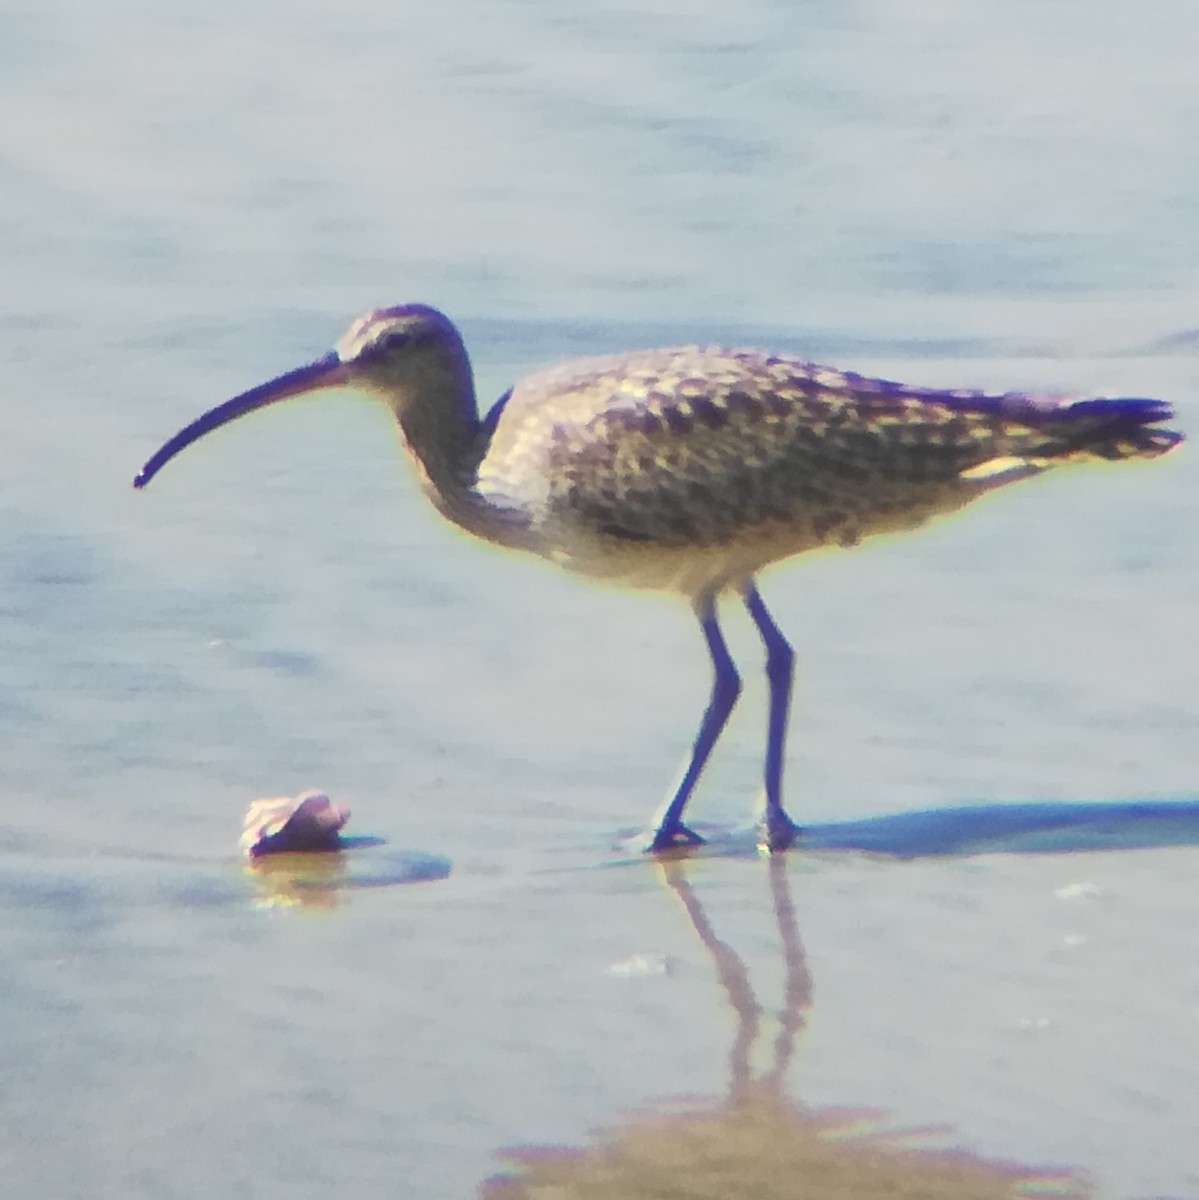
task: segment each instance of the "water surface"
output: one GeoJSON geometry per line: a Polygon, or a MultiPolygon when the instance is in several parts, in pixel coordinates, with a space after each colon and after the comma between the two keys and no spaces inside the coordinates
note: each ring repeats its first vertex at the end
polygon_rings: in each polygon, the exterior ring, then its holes
{"type": "MultiPolygon", "coordinates": [[[[468,1197],[527,1145],[595,1146],[631,1111],[668,1111],[669,1096],[725,1097],[738,1024],[710,952],[653,866],[613,861],[613,839],[648,816],[703,707],[708,668],[687,614],[673,601],[596,590],[443,529],[401,467],[385,415],[352,395],[278,410],[195,447],[142,496],[127,483],[158,441],[215,401],[325,350],[352,314],[378,303],[425,299],[461,319],[487,399],[531,366],[564,355],[691,339],[748,341],[928,384],[1096,389],[1171,397],[1195,424],[1199,184],[1193,5],[1162,3],[602,5],[464,2],[451,11],[386,5],[91,5],[62,0],[0,13],[0,340],[7,366],[0,462],[0,699],[2,1067],[0,1157],[14,1195],[61,1197],[468,1197]],[[407,851],[450,859],[449,877],[411,886],[326,888],[311,905],[244,875],[233,848],[249,798],[323,786],[399,859],[353,858],[349,883],[378,882],[407,851]]],[[[1142,468],[1062,472],[916,536],[777,570],[763,587],[801,662],[789,787],[798,818],[826,823],[975,803],[1195,799],[1198,466],[1186,453],[1142,468]]],[[[811,987],[780,1095],[815,1112],[872,1109],[892,1128],[943,1126],[928,1142],[993,1161],[1084,1171],[1101,1197],[1198,1196],[1199,972],[1194,953],[1196,848],[1161,842],[1141,851],[881,859],[833,849],[795,853],[785,866],[811,987]]],[[[766,864],[744,853],[691,864],[685,877],[767,1006],[754,1055],[768,1058],[784,970],[766,864]]],[[[753,800],[764,710],[753,633],[731,613],[730,635],[752,685],[696,807],[708,820],[736,823],[753,800]]]]}

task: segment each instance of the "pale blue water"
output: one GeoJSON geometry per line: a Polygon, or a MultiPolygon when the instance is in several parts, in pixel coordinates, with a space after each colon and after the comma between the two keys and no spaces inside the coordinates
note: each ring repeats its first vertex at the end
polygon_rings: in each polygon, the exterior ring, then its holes
{"type": "MultiPolygon", "coordinates": [[[[0,351],[5,361],[0,473],[0,906],[0,1158],[9,1195],[24,1197],[469,1197],[513,1143],[585,1144],[594,1129],[677,1093],[721,1094],[733,1022],[708,958],[650,865],[601,869],[616,833],[646,819],[694,729],[708,673],[689,617],[670,601],[600,591],[448,532],[418,497],[381,412],[348,395],[274,411],[190,450],[143,496],[128,487],[139,462],[181,423],[227,395],[324,351],[352,315],[377,303],[425,299],[462,321],[487,399],[523,370],[563,355],[694,338],[761,343],[929,384],[1068,387],[1167,396],[1198,429],[1199,95],[1192,70],[1199,15],[1191,4],[1095,2],[572,6],[560,0],[455,5],[89,5],[61,2],[0,10],[0,351]],[[335,892],[333,908],[268,907],[233,855],[247,800],[316,785],[353,807],[355,830],[453,862],[442,882],[335,892]],[[609,972],[639,953],[671,956],[681,969],[642,978],[609,972]]],[[[960,803],[1196,797],[1199,467],[1193,451],[1145,467],[1061,473],[910,538],[780,569],[764,588],[801,661],[789,788],[800,819],[830,822],[960,803]]],[[[1199,1196],[1199,998],[1194,845],[1132,852],[886,861],[823,851],[789,861],[814,998],[787,1087],[807,1104],[878,1108],[986,1157],[1083,1169],[1104,1197],[1199,1196]]],[[[762,863],[744,855],[697,864],[691,878],[715,925],[769,989],[780,970],[762,863]]],[[[764,703],[752,683],[697,814],[736,821],[753,797],[764,703]]],[[[736,619],[731,637],[752,681],[759,647],[736,619]]],[[[351,883],[372,877],[366,851],[350,865],[351,883]]]]}

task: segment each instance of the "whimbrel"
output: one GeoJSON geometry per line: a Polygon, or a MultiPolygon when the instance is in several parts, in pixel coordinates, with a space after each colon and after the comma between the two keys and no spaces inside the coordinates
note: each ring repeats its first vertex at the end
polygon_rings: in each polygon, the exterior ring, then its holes
{"type": "Polygon", "coordinates": [[[710,699],[682,774],[654,821],[645,847],[656,852],[702,841],[682,820],[685,807],[740,692],[740,680],[717,621],[716,602],[721,593],[739,593],[765,644],[769,699],[760,841],[772,851],[789,847],[801,832],[782,806],[782,781],[794,653],[767,610],[754,580],[763,567],[813,548],[855,545],[867,535],[910,529],[1005,485],[1068,462],[1156,457],[1176,447],[1184,435],[1160,424],[1174,414],[1162,400],[926,389],[863,376],[756,350],[684,345],[570,361],[522,379],[480,420],[470,362],[458,328],[437,309],[414,304],[374,310],[355,321],[329,354],[220,404],[175,435],[149,459],[133,483],[143,488],[170,459],[205,433],[268,404],[321,388],[350,387],[378,397],[392,409],[404,447],[432,504],[450,521],[482,539],[532,552],[592,579],[677,593],[691,602],[715,670],[710,699]]]}

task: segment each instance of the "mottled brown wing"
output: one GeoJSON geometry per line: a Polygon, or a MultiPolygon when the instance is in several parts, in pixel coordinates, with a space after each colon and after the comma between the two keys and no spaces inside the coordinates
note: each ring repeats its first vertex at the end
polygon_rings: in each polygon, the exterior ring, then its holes
{"type": "Polygon", "coordinates": [[[951,404],[953,393],[924,392],[758,352],[686,347],[603,360],[599,369],[558,382],[553,440],[548,449],[548,513],[619,538],[669,545],[721,544],[759,523],[803,520],[820,539],[839,527],[858,528],[901,522],[905,512],[922,513],[967,470],[998,457],[1031,453],[1045,438],[1027,425],[951,404]]]}

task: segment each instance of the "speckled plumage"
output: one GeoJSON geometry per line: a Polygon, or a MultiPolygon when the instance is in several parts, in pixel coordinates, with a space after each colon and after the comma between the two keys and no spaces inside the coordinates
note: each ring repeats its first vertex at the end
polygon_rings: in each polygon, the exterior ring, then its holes
{"type": "Polygon", "coordinates": [[[689,599],[698,615],[717,674],[712,698],[684,776],[658,823],[652,850],[698,840],[681,822],[682,809],[736,698],[740,683],[716,623],[715,598],[724,590],[740,591],[767,647],[771,708],[765,779],[764,841],[774,849],[790,844],[797,832],[781,805],[782,742],[789,702],[791,651],[757,593],[753,577],[768,564],[820,546],[853,546],[865,536],[911,528],[994,489],[1072,460],[1158,457],[1182,442],[1182,434],[1161,425],[1173,412],[1163,401],[924,389],[866,377],[755,350],[685,345],[568,362],[525,377],[480,421],[469,360],[457,329],[444,315],[426,306],[410,305],[370,312],[351,325],[331,354],[228,401],[200,417],[152,456],[135,482],[142,487],[173,456],[209,430],[267,404],[317,388],[351,386],[373,393],[389,404],[424,491],[444,516],[479,537],[533,552],[587,576],[631,586],[676,591],[689,599]]]}
{"type": "Polygon", "coordinates": [[[1165,431],[1118,428],[1124,442],[1108,433],[1112,411],[1082,416],[1067,399],[918,389],[752,350],[683,345],[573,362],[528,376],[509,395],[487,440],[473,485],[486,502],[523,513],[536,535],[534,548],[576,570],[636,586],[667,587],[690,594],[733,586],[771,561],[824,545],[853,546],[866,535],[914,527],[937,513],[951,511],[988,490],[1070,458],[1153,454],[1169,448],[1176,438],[1165,431]]]}

